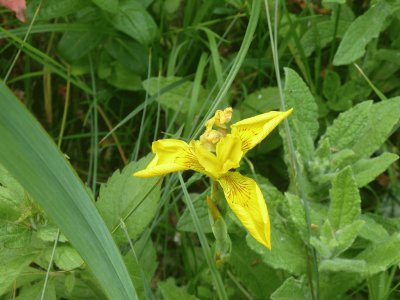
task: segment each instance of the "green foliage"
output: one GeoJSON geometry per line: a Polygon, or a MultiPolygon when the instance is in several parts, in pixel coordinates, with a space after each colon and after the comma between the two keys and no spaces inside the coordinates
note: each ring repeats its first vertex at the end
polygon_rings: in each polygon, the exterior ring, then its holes
{"type": "Polygon", "coordinates": [[[383,299],[396,299],[398,292],[400,255],[399,168],[400,83],[399,0],[378,0],[370,2],[331,0],[310,3],[277,1],[277,7],[268,1],[94,0],[27,0],[27,24],[20,23],[7,9],[2,9],[0,35],[0,73],[6,82],[0,84],[0,299],[217,299],[383,299]],[[222,218],[210,218],[206,199],[210,194],[210,183],[198,173],[187,172],[162,178],[136,178],[131,174],[145,167],[154,157],[149,154],[152,140],[174,138],[188,142],[203,134],[205,123],[215,111],[229,106],[234,108],[232,122],[284,107],[294,109],[293,114],[242,160],[240,172],[256,180],[267,203],[271,223],[272,249],[268,250],[253,239],[233,215],[223,197],[217,203],[222,218]]]}

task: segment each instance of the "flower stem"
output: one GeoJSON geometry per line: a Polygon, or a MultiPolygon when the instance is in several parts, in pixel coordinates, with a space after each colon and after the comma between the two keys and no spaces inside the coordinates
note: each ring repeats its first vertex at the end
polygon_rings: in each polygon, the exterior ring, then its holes
{"type": "Polygon", "coordinates": [[[215,286],[219,297],[219,299],[224,299],[222,300],[228,299],[221,277],[217,269],[212,257],[211,251],[208,244],[205,234],[202,230],[200,222],[192,201],[187,190],[185,183],[182,177],[181,172],[179,172],[178,175],[184,195],[185,203],[189,210],[197,233],[200,241],[202,250],[214,281],[215,286]]]}

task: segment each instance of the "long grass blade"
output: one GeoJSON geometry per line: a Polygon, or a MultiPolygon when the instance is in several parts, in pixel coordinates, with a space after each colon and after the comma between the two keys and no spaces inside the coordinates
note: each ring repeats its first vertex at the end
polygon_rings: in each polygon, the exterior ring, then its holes
{"type": "Polygon", "coordinates": [[[13,94],[4,83],[0,80],[0,162],[19,182],[35,201],[39,203],[47,214],[57,225],[84,259],[105,292],[109,299],[137,299],[136,292],[119,252],[109,232],[97,211],[86,189],[73,170],[51,139],[36,120],[13,94]]]}

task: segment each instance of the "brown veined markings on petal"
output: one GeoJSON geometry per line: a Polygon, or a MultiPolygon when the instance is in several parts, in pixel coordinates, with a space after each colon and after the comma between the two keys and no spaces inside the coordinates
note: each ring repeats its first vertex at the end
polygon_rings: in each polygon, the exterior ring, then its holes
{"type": "Polygon", "coordinates": [[[240,138],[242,142],[242,149],[247,150],[251,148],[252,148],[251,141],[255,136],[259,135],[261,128],[256,128],[252,127],[252,128],[247,127],[237,128],[236,126],[236,133],[240,138]]]}
{"type": "Polygon", "coordinates": [[[218,180],[221,186],[228,201],[243,207],[248,207],[251,197],[255,192],[254,190],[255,186],[253,180],[244,176],[237,172],[229,172],[227,175],[222,177],[218,180]]]}
{"type": "Polygon", "coordinates": [[[175,158],[174,163],[181,165],[188,169],[203,173],[204,169],[198,161],[193,151],[193,149],[189,148],[190,149],[186,149],[182,150],[182,155],[179,155],[175,158]]]}

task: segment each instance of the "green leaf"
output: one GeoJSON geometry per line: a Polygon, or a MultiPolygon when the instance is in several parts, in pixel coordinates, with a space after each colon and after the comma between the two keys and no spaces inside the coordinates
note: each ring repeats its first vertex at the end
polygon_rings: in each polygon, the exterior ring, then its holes
{"type": "Polygon", "coordinates": [[[272,293],[278,288],[281,281],[277,273],[277,271],[269,267],[262,262],[262,258],[256,253],[251,250],[243,241],[242,239],[232,236],[232,243],[233,243],[231,256],[229,262],[232,269],[237,278],[242,282],[250,293],[257,299],[264,299],[269,298],[272,293]],[[268,281],[264,279],[268,277],[268,281]]]}
{"type": "Polygon", "coordinates": [[[44,284],[44,280],[38,282],[31,286],[30,285],[23,287],[22,288],[19,293],[17,299],[20,300],[31,300],[35,299],[40,300],[38,299],[49,300],[57,300],[55,288],[53,280],[48,280],[46,288],[45,293],[43,298],[41,297],[44,284]]]}
{"type": "MultiPolygon", "coordinates": [[[[310,27],[306,33],[302,37],[300,41],[305,54],[308,58],[315,50],[317,45],[321,48],[325,47],[332,42],[334,36],[335,28],[335,22],[331,20],[327,21],[322,21],[317,24],[318,28],[318,35],[316,35],[316,31],[314,25],[310,27]]],[[[337,24],[336,33],[336,38],[342,38],[351,23],[349,21],[339,20],[337,24]]]]}
{"type": "Polygon", "coordinates": [[[295,236],[287,229],[272,226],[271,233],[271,239],[272,249],[269,250],[257,242],[249,235],[247,235],[247,243],[252,250],[261,255],[263,262],[272,267],[278,269],[282,269],[287,271],[290,273],[298,275],[303,274],[306,270],[307,263],[306,258],[305,247],[300,239],[295,236]]]}
{"type": "Polygon", "coordinates": [[[194,300],[198,299],[194,296],[189,294],[184,288],[180,287],[177,286],[174,279],[170,278],[166,280],[168,281],[160,282],[158,283],[158,287],[160,290],[164,300],[173,300],[177,299],[184,300],[194,300]]]}
{"type": "Polygon", "coordinates": [[[352,168],[357,185],[360,188],[366,185],[375,179],[379,175],[385,171],[392,163],[398,160],[399,156],[395,154],[386,152],[379,156],[371,159],[362,159],[352,165],[352,168]]]}
{"type": "Polygon", "coordinates": [[[27,6],[26,13],[28,19],[30,20],[32,19],[36,9],[41,1],[42,3],[37,19],[38,20],[47,20],[65,16],[76,13],[87,7],[91,6],[91,1],[87,0],[48,0],[44,1],[38,0],[32,0],[34,1],[29,1],[27,6]]]}
{"type": "Polygon", "coordinates": [[[361,201],[359,193],[352,171],[350,167],[347,167],[337,174],[332,183],[332,187],[330,191],[331,204],[329,208],[328,219],[330,223],[335,230],[342,228],[347,225],[353,222],[357,218],[359,217],[361,210],[361,206],[360,208],[361,201]]]}
{"type": "Polygon", "coordinates": [[[364,226],[360,229],[359,236],[374,243],[379,243],[389,238],[389,235],[385,228],[381,225],[376,222],[375,221],[375,220],[370,217],[366,215],[362,215],[361,218],[364,222],[364,226]]]}
{"type": "Polygon", "coordinates": [[[360,133],[365,132],[364,128],[366,128],[368,123],[368,117],[371,110],[372,112],[372,101],[364,101],[345,112],[341,113],[327,129],[326,132],[319,142],[319,147],[316,149],[318,150],[326,139],[329,139],[330,144],[332,149],[336,152],[345,149],[352,148],[356,140],[360,138],[360,133]]]}
{"type": "Polygon", "coordinates": [[[336,65],[345,65],[353,62],[364,55],[366,46],[373,38],[377,38],[379,34],[384,28],[386,19],[395,11],[395,5],[392,5],[388,2],[384,1],[380,1],[375,5],[371,6],[367,12],[361,16],[360,16],[350,25],[343,38],[334,57],[333,64],[336,65]]]}
{"type": "Polygon", "coordinates": [[[305,242],[308,238],[308,231],[305,214],[304,208],[302,203],[299,197],[293,194],[287,193],[285,195],[289,208],[290,216],[295,226],[303,240],[305,242]]]}
{"type": "Polygon", "coordinates": [[[114,17],[112,21],[112,26],[117,29],[138,41],[140,43],[144,45],[149,45],[155,39],[157,32],[157,26],[151,15],[147,11],[145,7],[139,2],[135,1],[124,0],[120,3],[118,11],[114,17]]]}
{"type": "MultiPolygon", "coordinates": [[[[207,201],[204,196],[197,194],[191,194],[191,198],[196,211],[200,221],[202,229],[204,233],[211,233],[212,231],[209,219],[208,212],[207,201]]],[[[190,212],[188,208],[185,208],[184,212],[179,219],[177,224],[177,228],[179,231],[192,232],[196,232],[190,212]]]]}
{"type": "Polygon", "coordinates": [[[323,94],[325,98],[329,100],[333,100],[336,99],[338,91],[341,86],[341,81],[340,77],[336,72],[328,70],[325,76],[323,83],[323,94]]]}
{"type": "Polygon", "coordinates": [[[365,272],[367,268],[367,263],[363,260],[349,259],[337,258],[333,258],[335,259],[324,260],[323,259],[319,265],[319,271],[322,272],[342,272],[361,273],[365,272]]]}
{"type": "Polygon", "coordinates": [[[118,11],[119,0],[92,0],[93,4],[94,3],[103,10],[104,10],[113,14],[117,13],[118,11]]]}
{"type": "Polygon", "coordinates": [[[307,86],[298,74],[293,70],[285,67],[285,83],[284,94],[288,109],[289,108],[294,108],[293,114],[289,118],[289,123],[291,119],[297,119],[300,123],[304,125],[304,129],[309,132],[313,140],[315,139],[318,133],[319,124],[318,121],[318,112],[317,105],[312,95],[307,86]]]}
{"type": "Polygon", "coordinates": [[[42,208],[60,229],[83,258],[109,297],[115,299],[136,299],[135,291],[118,249],[92,201],[85,187],[57,147],[40,125],[21,103],[4,84],[0,81],[0,135],[2,139],[0,146],[0,162],[42,208]]]}
{"type": "Polygon", "coordinates": [[[252,93],[247,96],[240,104],[240,110],[242,119],[250,117],[273,110],[279,110],[280,106],[279,91],[277,87],[269,87],[267,88],[263,88],[252,93]]]}
{"type": "Polygon", "coordinates": [[[400,234],[396,233],[384,241],[374,244],[370,246],[356,257],[356,259],[365,260],[367,264],[367,272],[368,276],[387,270],[388,268],[392,266],[400,263],[400,234]]]}
{"type": "Polygon", "coordinates": [[[326,237],[324,243],[329,245],[334,256],[337,256],[349,248],[353,243],[364,224],[364,221],[360,220],[356,220],[351,223],[332,233],[332,237],[328,241],[326,237]]]}
{"type": "Polygon", "coordinates": [[[70,62],[75,62],[87,54],[98,46],[103,39],[104,35],[98,33],[94,34],[93,32],[66,32],[59,41],[58,48],[62,56],[70,62]]]}
{"type": "Polygon", "coordinates": [[[54,261],[58,268],[62,270],[69,271],[78,268],[83,265],[84,262],[81,257],[74,248],[71,247],[67,245],[61,245],[56,248],[55,256],[54,257],[54,261]]]}
{"type": "MultiPolygon", "coordinates": [[[[191,93],[194,84],[190,81],[186,81],[181,84],[173,89],[160,95],[157,100],[161,105],[164,109],[171,109],[176,112],[184,114],[188,112],[191,93]]],[[[150,96],[156,96],[159,92],[162,89],[181,80],[181,77],[164,77],[154,77],[147,79],[143,81],[143,85],[144,89],[148,92],[150,96]]],[[[199,95],[199,99],[196,103],[201,104],[206,97],[206,93],[204,89],[201,89],[199,95]]]]}
{"type": "Polygon", "coordinates": [[[27,267],[35,258],[39,253],[31,250],[33,249],[25,248],[13,248],[15,249],[0,248],[0,262],[0,296],[10,291],[11,287],[13,283],[21,274],[25,267],[27,267]]]}
{"type": "Polygon", "coordinates": [[[152,154],[136,162],[132,162],[125,167],[121,172],[118,170],[108,179],[107,183],[101,186],[98,199],[96,205],[107,226],[113,234],[118,243],[123,243],[127,242],[125,234],[120,227],[121,220],[123,220],[127,228],[130,237],[134,239],[139,236],[153,218],[156,212],[160,196],[160,177],[146,178],[133,177],[133,173],[146,167],[152,158],[152,154]]]}
{"type": "Polygon", "coordinates": [[[305,284],[304,280],[297,280],[292,277],[290,277],[286,279],[286,280],[273,294],[271,297],[272,300],[290,300],[294,299],[299,300],[303,300],[312,299],[310,293],[310,288],[305,284]]]}
{"type": "Polygon", "coordinates": [[[368,126],[364,127],[362,133],[355,140],[354,146],[352,148],[355,153],[360,157],[369,157],[377,150],[397,127],[398,127],[400,118],[400,97],[396,97],[385,101],[374,104],[368,115],[368,126]]]}

